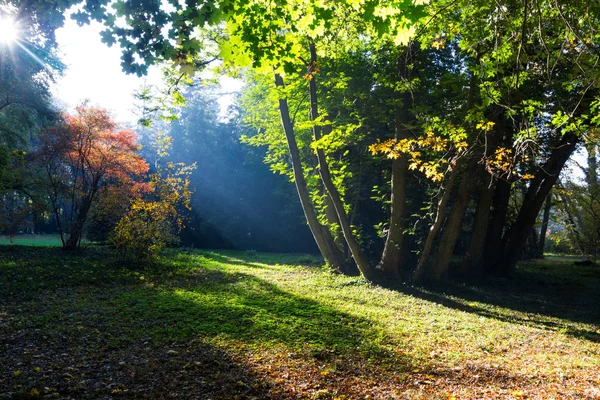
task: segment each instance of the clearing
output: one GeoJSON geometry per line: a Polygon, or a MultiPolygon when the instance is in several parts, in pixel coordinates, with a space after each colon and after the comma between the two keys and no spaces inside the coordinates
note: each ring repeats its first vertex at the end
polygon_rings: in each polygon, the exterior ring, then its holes
{"type": "Polygon", "coordinates": [[[493,280],[481,286],[451,286],[439,291],[403,285],[387,288],[371,285],[358,278],[334,275],[320,268],[320,260],[311,256],[259,254],[253,252],[168,250],[158,264],[145,267],[115,263],[109,250],[93,247],[78,255],[66,255],[56,247],[0,246],[0,399],[48,398],[79,399],[140,398],[241,399],[475,399],[490,398],[600,399],[600,267],[575,266],[569,259],[522,264],[513,280],[493,280]]]}

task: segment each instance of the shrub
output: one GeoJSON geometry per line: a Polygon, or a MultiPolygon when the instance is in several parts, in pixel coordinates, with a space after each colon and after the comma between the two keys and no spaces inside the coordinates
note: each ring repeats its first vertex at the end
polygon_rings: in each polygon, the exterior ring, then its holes
{"type": "Polygon", "coordinates": [[[166,169],[151,176],[148,195],[144,198],[134,200],[128,211],[117,224],[111,235],[111,241],[116,250],[118,259],[130,261],[150,261],[158,257],[159,253],[165,246],[177,244],[179,240],[179,234],[186,220],[184,211],[190,209],[191,192],[189,188],[189,175],[192,168],[176,164],[169,163],[166,169]]]}

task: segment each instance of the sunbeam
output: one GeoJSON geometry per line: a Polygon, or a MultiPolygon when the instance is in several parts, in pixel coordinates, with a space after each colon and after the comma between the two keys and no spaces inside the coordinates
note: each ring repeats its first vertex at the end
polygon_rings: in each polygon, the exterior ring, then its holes
{"type": "Polygon", "coordinates": [[[25,52],[34,60],[47,69],[49,68],[47,64],[43,61],[36,55],[17,40],[13,43],[15,43],[25,52]]]}

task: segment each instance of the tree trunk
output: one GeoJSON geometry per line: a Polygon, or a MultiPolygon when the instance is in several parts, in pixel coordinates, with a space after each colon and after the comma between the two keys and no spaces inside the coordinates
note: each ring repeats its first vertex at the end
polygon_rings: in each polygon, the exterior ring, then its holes
{"type": "MultiPolygon", "coordinates": [[[[326,263],[332,268],[342,273],[346,270],[344,256],[335,244],[334,240],[328,228],[321,225],[318,220],[311,200],[304,175],[300,154],[295,137],[293,125],[290,117],[287,99],[283,98],[279,98],[279,110],[292,164],[294,178],[301,205],[305,215],[309,228],[312,233],[316,243],[326,263]]],[[[275,74],[275,83],[278,88],[284,88],[283,78],[279,74],[275,74]]]]}
{"type": "Polygon", "coordinates": [[[480,185],[478,201],[474,219],[470,245],[461,268],[461,272],[464,278],[471,281],[479,280],[483,277],[484,271],[484,266],[483,259],[486,241],[486,235],[489,228],[491,210],[493,201],[494,187],[491,181],[492,177],[484,168],[480,167],[479,175],[480,175],[479,185],[480,185]]]}
{"type": "Polygon", "coordinates": [[[582,254],[586,254],[587,252],[586,246],[584,241],[581,236],[580,230],[582,227],[582,221],[578,221],[581,219],[577,217],[577,224],[573,216],[573,209],[569,198],[561,191],[559,191],[559,196],[564,205],[564,210],[567,216],[567,219],[575,236],[575,240],[582,254]]]}
{"type": "Polygon", "coordinates": [[[347,245],[344,238],[342,233],[339,227],[339,220],[335,211],[333,204],[329,195],[325,190],[324,193],[324,213],[328,223],[330,226],[334,226],[333,233],[334,240],[336,244],[345,255],[347,251],[347,245]]]}
{"type": "Polygon", "coordinates": [[[85,198],[75,221],[70,231],[69,237],[66,242],[63,246],[63,250],[68,251],[72,251],[78,248],[78,246],[83,235],[83,230],[87,217],[89,210],[90,210],[93,197],[93,193],[91,198],[85,198]]]}
{"type": "MultiPolygon", "coordinates": [[[[363,255],[357,240],[355,238],[340,196],[338,191],[332,181],[327,160],[324,151],[318,147],[316,151],[319,164],[318,167],[320,176],[324,186],[330,197],[339,220],[341,229],[352,256],[360,272],[366,279],[371,280],[375,277],[374,272],[366,259],[363,255]]],[[[316,75],[316,51],[314,43],[310,42],[309,46],[311,58],[308,72],[309,76],[310,116],[312,121],[317,121],[319,117],[317,98],[316,75]]],[[[313,124],[313,131],[316,142],[322,138],[320,123],[313,124]]]]}
{"type": "Polygon", "coordinates": [[[499,255],[502,249],[502,238],[507,217],[510,198],[511,187],[511,183],[503,179],[497,179],[493,193],[492,204],[490,214],[491,214],[485,239],[484,254],[483,259],[488,261],[484,268],[484,273],[489,272],[492,268],[493,263],[499,255]]]}
{"type": "Polygon", "coordinates": [[[421,276],[421,281],[440,282],[447,276],[450,264],[452,254],[462,228],[462,222],[467,209],[468,203],[475,181],[474,176],[477,169],[477,161],[473,160],[469,160],[469,165],[464,173],[452,204],[438,244],[434,254],[424,265],[424,270],[421,276]]]}
{"type": "Polygon", "coordinates": [[[415,272],[414,280],[417,282],[424,282],[429,280],[430,271],[428,267],[430,263],[430,254],[435,240],[441,228],[446,217],[447,204],[453,190],[454,183],[458,174],[458,164],[451,172],[447,184],[439,201],[434,222],[431,227],[427,237],[423,251],[419,260],[419,263],[415,272]]]}
{"type": "MultiPolygon", "coordinates": [[[[378,267],[387,274],[395,277],[399,276],[402,269],[402,261],[405,221],[406,197],[406,177],[408,166],[408,160],[406,156],[401,156],[392,160],[391,193],[391,203],[388,233],[386,239],[380,262],[378,267]]],[[[396,106],[395,125],[395,140],[398,141],[409,137],[410,131],[408,127],[410,118],[408,107],[411,99],[409,93],[405,92],[401,97],[402,103],[396,106]]],[[[399,80],[408,79],[407,57],[409,56],[411,48],[409,46],[404,53],[399,54],[397,62],[397,72],[399,80]]]]}
{"type": "Polygon", "coordinates": [[[544,254],[545,242],[548,226],[550,214],[551,206],[552,192],[550,192],[546,198],[543,217],[540,232],[538,247],[538,251],[537,258],[544,258],[544,254]]]}
{"type": "Polygon", "coordinates": [[[512,274],[515,268],[524,245],[534,225],[540,210],[548,194],[557,180],[560,173],[563,167],[573,152],[579,139],[574,133],[566,133],[561,139],[558,146],[554,148],[553,152],[531,181],[519,213],[515,222],[505,236],[504,243],[503,252],[494,266],[494,272],[500,275],[506,276],[512,274]]]}
{"type": "Polygon", "coordinates": [[[534,226],[531,230],[531,234],[529,236],[527,240],[527,245],[525,249],[522,254],[524,259],[532,259],[537,257],[539,250],[539,242],[538,233],[534,226]]]}

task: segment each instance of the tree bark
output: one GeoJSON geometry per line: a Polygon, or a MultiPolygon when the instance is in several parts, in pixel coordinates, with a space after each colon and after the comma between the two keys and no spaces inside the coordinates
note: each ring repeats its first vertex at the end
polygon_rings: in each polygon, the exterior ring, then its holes
{"type": "Polygon", "coordinates": [[[479,176],[480,174],[479,185],[479,196],[474,219],[470,245],[461,268],[461,272],[464,278],[470,281],[480,280],[483,276],[484,272],[484,266],[483,259],[486,241],[486,235],[489,227],[491,210],[493,201],[494,187],[492,181],[492,176],[482,167],[480,167],[479,176]]]}
{"type": "Polygon", "coordinates": [[[419,260],[419,263],[415,272],[414,279],[417,283],[428,281],[429,279],[429,273],[430,255],[435,240],[441,228],[446,217],[447,205],[453,191],[454,183],[458,174],[458,165],[451,171],[446,187],[442,192],[442,196],[439,201],[434,222],[431,227],[427,237],[423,251],[419,260]]]}
{"type": "Polygon", "coordinates": [[[538,251],[537,258],[544,258],[544,254],[545,242],[548,226],[551,208],[552,206],[552,192],[550,192],[546,198],[543,217],[540,232],[538,247],[538,251]]]}
{"type": "MultiPolygon", "coordinates": [[[[369,280],[374,279],[375,275],[373,270],[364,256],[354,235],[345,210],[339,193],[332,181],[328,163],[324,151],[318,147],[316,151],[319,164],[318,167],[320,176],[324,186],[330,197],[339,220],[341,229],[352,256],[359,270],[364,277],[369,280]]],[[[318,121],[319,117],[317,97],[316,76],[317,57],[314,43],[310,42],[309,47],[310,52],[309,79],[310,115],[312,121],[318,121]]],[[[313,126],[313,132],[316,141],[320,140],[322,136],[320,122],[316,122],[313,126]]]]}
{"type": "Polygon", "coordinates": [[[511,188],[511,183],[503,179],[497,179],[493,193],[492,204],[490,214],[490,219],[485,237],[484,255],[483,258],[488,261],[484,268],[484,273],[489,272],[492,268],[493,263],[499,255],[502,248],[502,240],[508,212],[511,188]]]}
{"type": "MultiPolygon", "coordinates": [[[[332,268],[342,273],[346,270],[344,256],[335,244],[334,240],[328,228],[321,225],[319,222],[311,200],[304,175],[300,154],[295,137],[293,125],[290,116],[287,101],[284,97],[280,96],[279,101],[279,108],[281,120],[289,151],[292,164],[294,179],[302,208],[304,212],[309,228],[312,233],[316,243],[326,263],[332,268]]],[[[283,78],[279,74],[275,74],[275,83],[278,88],[284,88],[283,78]]]]}
{"type": "Polygon", "coordinates": [[[80,208],[80,210],[74,222],[70,231],[69,236],[66,242],[63,247],[63,250],[68,251],[72,251],[78,248],[78,246],[83,235],[83,229],[92,203],[93,197],[93,193],[91,198],[86,198],[80,208]]]}
{"type": "Polygon", "coordinates": [[[564,205],[564,210],[567,216],[567,219],[575,236],[575,240],[582,254],[586,254],[587,252],[586,246],[584,241],[581,236],[580,230],[582,227],[582,221],[578,221],[581,219],[577,217],[577,224],[573,216],[573,208],[571,204],[570,199],[561,191],[559,191],[559,196],[561,200],[564,205]]]}
{"type": "Polygon", "coordinates": [[[574,133],[568,133],[563,135],[557,147],[556,146],[550,156],[531,181],[519,213],[515,222],[505,236],[504,241],[503,252],[494,266],[494,272],[500,275],[506,276],[513,273],[527,238],[531,231],[541,208],[548,194],[556,182],[560,173],[566,162],[573,152],[579,139],[574,133]]]}
{"type": "Polygon", "coordinates": [[[347,245],[344,238],[342,233],[339,227],[339,220],[335,211],[333,204],[329,195],[325,190],[324,193],[324,213],[331,230],[331,226],[334,226],[333,233],[334,241],[340,250],[345,254],[347,253],[347,245]]]}
{"type": "Polygon", "coordinates": [[[445,225],[444,225],[440,239],[433,257],[426,264],[427,272],[424,281],[440,282],[447,276],[453,251],[461,231],[463,218],[466,212],[469,200],[475,181],[474,177],[477,166],[476,160],[469,160],[469,164],[462,177],[460,186],[455,194],[455,199],[451,206],[449,214],[445,225]]]}

